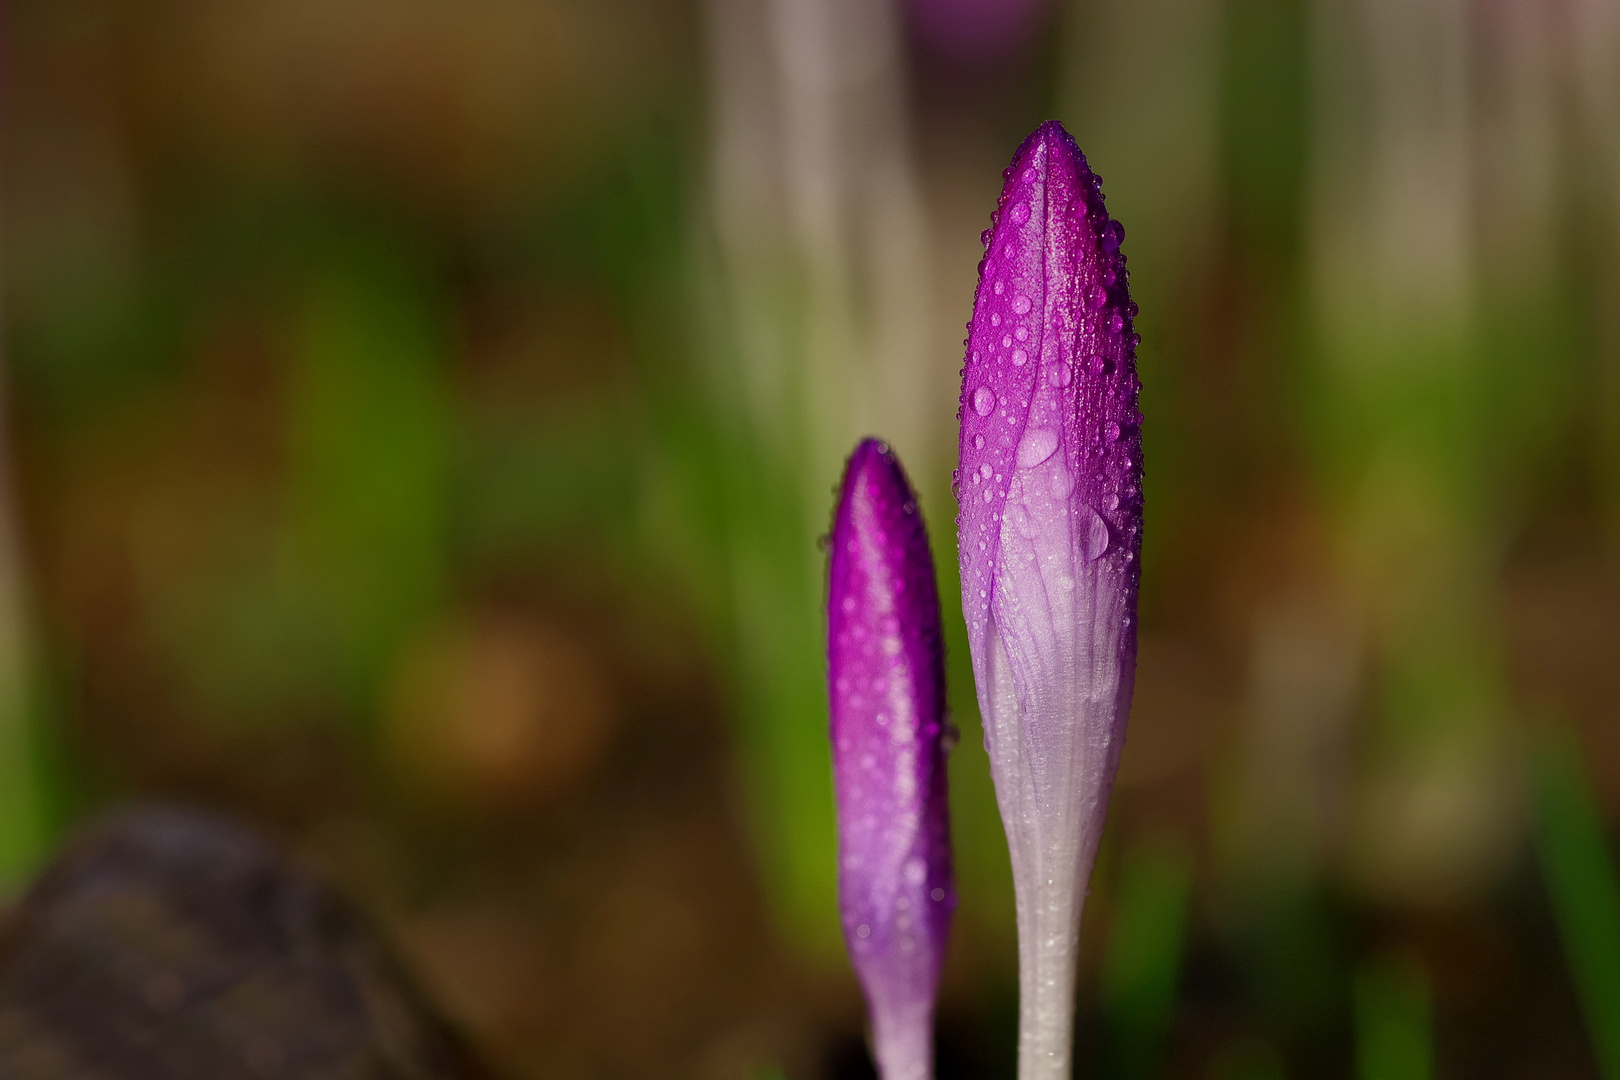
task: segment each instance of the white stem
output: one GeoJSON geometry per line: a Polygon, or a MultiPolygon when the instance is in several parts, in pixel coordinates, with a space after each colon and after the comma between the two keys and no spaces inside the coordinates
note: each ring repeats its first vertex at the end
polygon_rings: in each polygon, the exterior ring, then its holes
{"type": "Polygon", "coordinates": [[[1115,713],[1129,703],[1120,699],[1121,680],[1117,662],[1093,662],[1118,656],[1120,628],[1098,614],[1111,609],[1110,580],[1091,565],[1077,593],[1092,602],[1078,605],[1086,617],[1069,619],[1065,631],[1066,652],[1088,676],[1077,680],[1049,679],[1040,687],[1040,704],[1022,703],[1000,625],[993,620],[986,646],[984,713],[999,807],[1007,833],[1014,877],[1020,957],[1019,1080],[1065,1080],[1071,1073],[1079,929],[1087,884],[1097,851],[1119,745],[1113,731],[1115,713]],[[1072,635],[1084,644],[1076,649],[1072,635]]]}
{"type": "Polygon", "coordinates": [[[933,1007],[931,1001],[922,1001],[906,1006],[872,1010],[872,1050],[881,1080],[933,1080],[933,1007]]]}

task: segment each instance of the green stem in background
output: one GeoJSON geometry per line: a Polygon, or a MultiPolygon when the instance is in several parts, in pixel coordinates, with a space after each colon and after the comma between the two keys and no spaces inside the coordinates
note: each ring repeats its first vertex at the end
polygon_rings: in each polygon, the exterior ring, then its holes
{"type": "Polygon", "coordinates": [[[1430,986],[1423,969],[1410,959],[1382,958],[1364,964],[1355,979],[1355,1009],[1358,1080],[1430,1080],[1434,1076],[1430,986]]]}
{"type": "Polygon", "coordinates": [[[1109,927],[1101,977],[1101,1003],[1107,1021],[1114,1077],[1143,1078],[1157,1075],[1163,1048],[1173,1020],[1192,881],[1192,859],[1180,839],[1164,838],[1137,844],[1125,852],[1109,927]]]}
{"type": "Polygon", "coordinates": [[[1609,1080],[1620,1080],[1620,883],[1576,741],[1567,733],[1545,736],[1533,756],[1534,774],[1536,843],[1555,916],[1602,1075],[1609,1080]]]}
{"type": "Polygon", "coordinates": [[[0,428],[0,902],[19,889],[49,846],[49,823],[46,809],[54,786],[41,754],[30,686],[29,655],[25,595],[20,563],[14,501],[12,497],[9,445],[0,428]]]}

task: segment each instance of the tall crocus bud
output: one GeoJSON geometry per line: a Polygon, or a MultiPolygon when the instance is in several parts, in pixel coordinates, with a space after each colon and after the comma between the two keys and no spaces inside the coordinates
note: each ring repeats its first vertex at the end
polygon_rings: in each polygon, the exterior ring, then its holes
{"type": "Polygon", "coordinates": [[[874,1052],[883,1080],[927,1080],[932,1074],[932,1015],[955,898],[947,810],[945,693],[940,614],[933,564],[917,501],[896,458],[884,444],[868,439],[859,445],[847,464],[831,538],[828,603],[828,647],[831,732],[838,812],[840,908],[848,950],[868,1003],[874,1052]]]}
{"type": "Polygon", "coordinates": [[[988,752],[1014,871],[1020,954],[1020,1080],[1043,1080],[1070,1075],[1076,953],[1081,909],[1121,748],[1134,678],[1142,475],[1132,319],[1120,225],[1107,215],[1098,179],[1063,126],[1048,121],[1015,154],[986,243],[963,372],[959,468],[956,478],[963,606],[988,752]]]}

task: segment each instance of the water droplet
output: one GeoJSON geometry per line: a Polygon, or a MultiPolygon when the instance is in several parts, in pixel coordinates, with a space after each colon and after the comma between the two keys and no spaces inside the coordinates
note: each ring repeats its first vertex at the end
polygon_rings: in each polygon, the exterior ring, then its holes
{"type": "Polygon", "coordinates": [[[1139,306],[1133,301],[1128,301],[1125,306],[1125,313],[1128,318],[1134,319],[1139,314],[1139,306]]]}
{"type": "Polygon", "coordinates": [[[1086,294],[1086,302],[1092,309],[1100,309],[1106,304],[1107,296],[1106,291],[1100,284],[1094,284],[1088,287],[1086,294]]]}
{"type": "Polygon", "coordinates": [[[930,897],[936,902],[942,902],[945,898],[946,894],[944,889],[937,887],[931,890],[930,897]]]}
{"type": "Polygon", "coordinates": [[[1072,367],[1066,363],[1061,363],[1052,367],[1049,373],[1049,381],[1053,386],[1066,387],[1071,383],[1073,375],[1072,367]]]}
{"type": "Polygon", "coordinates": [[[1028,296],[1021,295],[1017,295],[1011,304],[1014,312],[1019,315],[1026,314],[1031,309],[1032,303],[1028,296]]]}
{"type": "Polygon", "coordinates": [[[1016,225],[1022,225],[1029,219],[1030,213],[1030,208],[1026,203],[1020,202],[1013,207],[1009,213],[1010,220],[1016,225]]]}
{"type": "Polygon", "coordinates": [[[1012,339],[1011,335],[1004,335],[1002,339],[1002,348],[1009,348],[1012,344],[1012,339]]]}
{"type": "Polygon", "coordinates": [[[1123,318],[1118,312],[1114,312],[1109,318],[1107,326],[1109,332],[1115,334],[1122,333],[1125,324],[1123,318]]]}
{"type": "Polygon", "coordinates": [[[981,416],[988,415],[993,409],[995,405],[995,395],[987,386],[981,386],[973,394],[972,403],[975,410],[981,416]]]}
{"type": "Polygon", "coordinates": [[[1110,492],[1105,497],[1103,501],[1106,509],[1111,512],[1118,509],[1120,501],[1117,494],[1110,492]]]}
{"type": "Polygon", "coordinates": [[[993,286],[993,291],[995,295],[1002,295],[1005,290],[1005,282],[997,280],[993,286]]]}
{"type": "Polygon", "coordinates": [[[1124,228],[1117,220],[1110,220],[1103,229],[1103,234],[1101,238],[1102,245],[1105,251],[1114,251],[1120,247],[1124,238],[1124,228]]]}
{"type": "Polygon", "coordinates": [[[983,246],[987,247],[992,237],[992,230],[986,228],[981,234],[980,239],[983,246]]]}
{"type": "Polygon", "coordinates": [[[857,937],[861,939],[867,938],[870,934],[870,927],[866,924],[862,924],[857,927],[856,932],[857,937]]]}
{"type": "Polygon", "coordinates": [[[1028,357],[1026,352],[1021,349],[1015,349],[1012,354],[1012,362],[1015,367],[1022,367],[1027,361],[1028,357]]]}
{"type": "Polygon", "coordinates": [[[1032,429],[1026,433],[1016,452],[1016,463],[1019,468],[1031,468],[1047,460],[1056,450],[1059,441],[1055,432],[1043,429],[1032,429]]]}
{"type": "Polygon", "coordinates": [[[974,439],[974,445],[975,449],[983,449],[985,442],[983,435],[977,435],[974,439]]]}
{"type": "Polygon", "coordinates": [[[1014,332],[1014,336],[1019,342],[1026,341],[1029,335],[1028,329],[1023,326],[1018,326],[1014,332]]]}
{"type": "Polygon", "coordinates": [[[1121,429],[1119,423],[1110,420],[1105,426],[1105,435],[1109,443],[1117,442],[1121,435],[1121,429]]]}
{"type": "Polygon", "coordinates": [[[999,313],[992,313],[990,321],[992,327],[999,327],[1002,321],[1002,319],[999,313]]]}
{"type": "Polygon", "coordinates": [[[1086,507],[1083,511],[1083,529],[1081,540],[1083,557],[1088,562],[1094,561],[1106,552],[1109,542],[1109,533],[1106,524],[1093,509],[1086,507]]]}
{"type": "Polygon", "coordinates": [[[1105,286],[1111,287],[1118,281],[1118,275],[1112,267],[1108,267],[1103,271],[1102,280],[1105,286]]]}
{"type": "Polygon", "coordinates": [[[1032,167],[1028,167],[1023,174],[1023,179],[1025,183],[1034,183],[1037,178],[1036,170],[1032,167]]]}
{"type": "Polygon", "coordinates": [[[1008,258],[1014,257],[1015,252],[1015,246],[1009,242],[1003,245],[1003,255],[1008,258]]]}
{"type": "Polygon", "coordinates": [[[1104,357],[1099,354],[1095,354],[1090,357],[1089,364],[1090,370],[1095,374],[1101,374],[1105,372],[1109,363],[1104,357]]]}
{"type": "Polygon", "coordinates": [[[980,466],[979,473],[984,479],[989,479],[992,475],[993,470],[991,465],[989,463],[985,463],[980,466]]]}

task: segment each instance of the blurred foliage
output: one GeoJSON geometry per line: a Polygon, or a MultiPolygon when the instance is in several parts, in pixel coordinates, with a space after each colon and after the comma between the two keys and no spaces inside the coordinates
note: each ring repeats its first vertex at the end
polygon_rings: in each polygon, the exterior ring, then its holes
{"type": "Polygon", "coordinates": [[[1580,755],[1567,735],[1546,735],[1535,760],[1536,826],[1538,847],[1559,927],[1587,1019],[1601,1071],[1606,1078],[1620,1075],[1620,882],[1580,755]]]}
{"type": "Polygon", "coordinates": [[[1081,1057],[1092,1076],[1617,1075],[1613,834],[1620,803],[1620,334],[1620,22],[1613,5],[1185,0],[853,5],[814,0],[249,1],[31,0],[5,8],[4,331],[9,492],[0,503],[0,891],[17,888],[64,827],[124,795],[167,795],[224,807],[271,827],[385,919],[430,990],[511,1075],[854,1075],[862,1009],[838,948],[823,678],[821,550],[841,456],[867,431],[893,440],[923,498],[947,615],[953,817],[962,902],[941,1004],[940,1076],[1010,1076],[1016,1011],[1010,883],[956,603],[952,408],[978,247],[1010,150],[1048,114],[1075,131],[1123,224],[1142,336],[1148,523],[1137,702],[1082,939],[1081,1057]],[[1545,742],[1523,716],[1565,717],[1569,742],[1545,742]]]}

